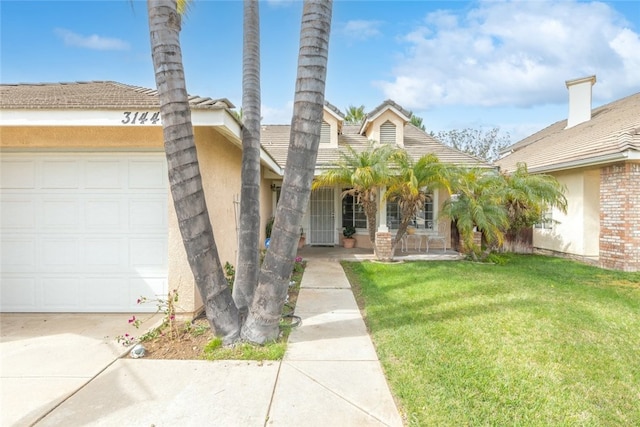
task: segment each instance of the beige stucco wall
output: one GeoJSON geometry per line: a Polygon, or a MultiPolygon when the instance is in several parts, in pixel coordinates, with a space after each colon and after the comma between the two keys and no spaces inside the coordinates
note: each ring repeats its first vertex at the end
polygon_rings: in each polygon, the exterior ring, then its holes
{"type": "Polygon", "coordinates": [[[137,149],[144,150],[163,150],[162,128],[158,127],[145,126],[135,127],[104,127],[100,126],[90,127],[69,126],[53,127],[48,126],[28,127],[5,126],[0,129],[0,147],[4,148],[19,149],[103,149],[129,151],[137,149]]]}
{"type": "MultiPolygon", "coordinates": [[[[205,195],[221,264],[228,262],[235,266],[237,254],[237,234],[236,221],[239,214],[239,204],[234,204],[234,200],[239,201],[242,152],[240,148],[228,142],[222,135],[212,128],[195,127],[196,144],[205,195]]],[[[173,203],[170,197],[169,204],[169,289],[177,289],[180,295],[180,307],[187,312],[192,312],[202,307],[202,301],[196,287],[186,256],[179,230],[173,203]]]]}
{"type": "Polygon", "coordinates": [[[566,186],[566,194],[568,206],[566,215],[557,209],[553,209],[553,219],[558,222],[550,229],[544,229],[534,228],[533,237],[533,245],[537,248],[597,259],[599,251],[599,170],[577,170],[554,174],[560,184],[566,186]]]}

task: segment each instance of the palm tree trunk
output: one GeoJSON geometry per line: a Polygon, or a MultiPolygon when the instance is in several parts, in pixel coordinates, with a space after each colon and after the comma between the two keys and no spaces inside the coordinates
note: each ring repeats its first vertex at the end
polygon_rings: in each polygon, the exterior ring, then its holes
{"type": "Polygon", "coordinates": [[[207,317],[216,335],[223,337],[223,343],[231,343],[238,338],[240,326],[238,312],[231,295],[220,261],[206,204],[199,167],[184,76],[179,36],[181,24],[181,16],[176,12],[176,0],[149,0],[147,4],[149,20],[151,47],[156,84],[160,100],[160,108],[171,192],[188,260],[205,307],[207,317]]]}
{"type": "Polygon", "coordinates": [[[245,323],[242,329],[242,338],[254,343],[261,344],[276,339],[279,334],[279,321],[287,293],[290,276],[293,269],[302,218],[309,202],[321,131],[332,7],[332,0],[305,0],[303,10],[294,107],[287,161],[282,189],[281,199],[277,209],[270,246],[260,272],[258,286],[245,323]]]}
{"type": "Polygon", "coordinates": [[[242,103],[244,122],[242,134],[242,142],[243,150],[241,180],[242,184],[241,191],[239,243],[237,269],[233,291],[233,298],[240,312],[243,322],[254,294],[258,279],[259,269],[260,211],[260,132],[261,100],[260,87],[259,8],[257,0],[244,0],[243,44],[243,99],[242,103]]]}

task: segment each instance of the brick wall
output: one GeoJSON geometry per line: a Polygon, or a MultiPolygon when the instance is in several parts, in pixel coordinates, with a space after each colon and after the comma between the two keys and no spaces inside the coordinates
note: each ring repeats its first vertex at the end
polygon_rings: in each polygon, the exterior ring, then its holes
{"type": "Polygon", "coordinates": [[[632,163],[628,162],[608,166],[601,169],[600,198],[600,224],[599,253],[601,267],[626,271],[640,271],[640,163],[632,163]]]}

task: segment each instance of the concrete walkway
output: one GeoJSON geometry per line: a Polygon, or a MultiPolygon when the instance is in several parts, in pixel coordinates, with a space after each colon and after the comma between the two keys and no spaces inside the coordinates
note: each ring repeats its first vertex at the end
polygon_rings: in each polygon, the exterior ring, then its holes
{"type": "MultiPolygon", "coordinates": [[[[338,248],[304,248],[300,254],[308,261],[296,307],[296,314],[302,318],[302,325],[290,333],[288,349],[282,362],[156,360],[121,358],[122,351],[112,338],[122,333],[127,315],[2,315],[0,349],[1,399],[1,426],[178,426],[204,425],[211,426],[402,426],[402,420],[391,394],[363,320],[338,259],[371,259],[369,251],[345,251],[338,248]]],[[[451,259],[455,254],[440,254],[438,259],[451,259]]]]}

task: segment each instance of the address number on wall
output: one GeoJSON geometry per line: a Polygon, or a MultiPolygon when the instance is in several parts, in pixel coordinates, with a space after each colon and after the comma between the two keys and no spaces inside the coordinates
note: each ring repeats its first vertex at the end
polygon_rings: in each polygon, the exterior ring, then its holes
{"type": "Polygon", "coordinates": [[[124,117],[120,122],[126,125],[126,124],[134,125],[138,124],[143,125],[148,122],[151,124],[156,124],[161,120],[159,112],[130,112],[124,111],[124,117]]]}

